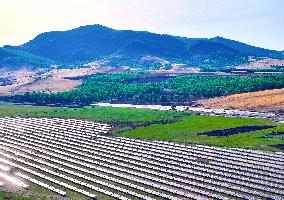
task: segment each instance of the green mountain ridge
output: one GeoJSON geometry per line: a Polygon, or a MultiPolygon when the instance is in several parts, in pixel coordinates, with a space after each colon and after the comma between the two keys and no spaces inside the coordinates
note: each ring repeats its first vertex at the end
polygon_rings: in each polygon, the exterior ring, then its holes
{"type": "Polygon", "coordinates": [[[53,64],[54,62],[49,59],[39,56],[37,56],[26,51],[15,49],[4,48],[0,48],[0,68],[6,68],[14,70],[15,69],[22,67],[38,68],[47,67],[53,64]]]}
{"type": "MultiPolygon", "coordinates": [[[[32,40],[20,46],[5,46],[0,49],[0,67],[14,67],[28,65],[35,67],[46,67],[55,64],[63,66],[83,64],[101,59],[109,59],[108,65],[119,66],[147,67],[143,61],[144,57],[156,57],[174,63],[183,63],[189,66],[206,67],[219,67],[232,66],[248,62],[250,55],[256,58],[265,57],[284,59],[283,52],[265,49],[252,46],[240,42],[219,37],[209,39],[203,38],[190,38],[161,34],[157,34],[144,31],[118,30],[99,25],[89,25],[65,31],[55,31],[43,33],[37,36],[32,40]]],[[[160,63],[155,63],[157,60],[152,63],[148,61],[148,65],[154,64],[163,65],[160,63]]]]}
{"type": "Polygon", "coordinates": [[[214,42],[223,44],[227,46],[240,51],[248,55],[252,55],[258,57],[265,57],[276,58],[280,58],[280,59],[284,57],[283,52],[274,50],[271,50],[263,48],[257,47],[233,40],[220,37],[216,37],[209,39],[214,42]]]}

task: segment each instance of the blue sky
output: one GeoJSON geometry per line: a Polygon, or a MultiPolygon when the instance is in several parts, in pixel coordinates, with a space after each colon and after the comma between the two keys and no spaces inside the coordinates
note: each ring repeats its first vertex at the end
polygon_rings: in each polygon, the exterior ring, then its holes
{"type": "Polygon", "coordinates": [[[284,50],[284,0],[0,0],[0,45],[10,44],[17,45],[26,42],[41,33],[46,31],[71,29],[82,25],[93,24],[100,24],[118,29],[144,30],[159,33],[164,33],[189,37],[211,37],[220,36],[241,41],[253,45],[261,47],[279,50],[284,50]]]}

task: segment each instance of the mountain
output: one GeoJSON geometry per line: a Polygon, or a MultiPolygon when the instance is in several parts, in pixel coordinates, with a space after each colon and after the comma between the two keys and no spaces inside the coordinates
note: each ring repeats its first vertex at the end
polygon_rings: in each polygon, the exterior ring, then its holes
{"type": "Polygon", "coordinates": [[[234,49],[242,52],[248,55],[259,57],[267,57],[279,59],[283,59],[284,57],[284,56],[283,52],[272,50],[256,47],[240,42],[233,40],[228,39],[221,37],[216,37],[209,40],[218,43],[220,43],[226,46],[230,47],[234,49]]]}
{"type": "Polygon", "coordinates": [[[18,47],[22,50],[60,62],[70,62],[91,61],[100,58],[118,54],[120,55],[133,57],[137,56],[152,55],[163,57],[182,58],[186,56],[186,52],[185,43],[170,36],[155,34],[147,32],[125,31],[119,31],[99,25],[95,25],[93,26],[86,26],[67,31],[59,32],[50,32],[41,34],[31,41],[18,47]]]}
{"type": "Polygon", "coordinates": [[[210,40],[200,40],[192,44],[189,48],[189,63],[190,65],[199,66],[225,66],[238,64],[243,63],[247,61],[247,55],[237,50],[231,48],[220,43],[211,42],[210,40]]]}
{"type": "Polygon", "coordinates": [[[107,65],[120,66],[124,66],[145,67],[145,58],[155,58],[152,63],[147,59],[147,65],[164,65],[158,61],[175,63],[183,63],[190,66],[207,67],[221,67],[242,64],[248,62],[250,56],[259,57],[267,57],[284,59],[283,52],[274,51],[251,46],[243,43],[219,37],[210,39],[202,38],[190,38],[157,34],[143,31],[117,30],[99,25],[89,25],[66,31],[55,31],[43,33],[39,35],[32,40],[20,46],[4,46],[0,51],[0,67],[6,65],[30,65],[35,67],[46,66],[53,64],[65,66],[70,65],[81,65],[101,59],[108,60],[107,65]]]}
{"type": "Polygon", "coordinates": [[[39,56],[34,55],[26,51],[19,50],[15,48],[10,48],[12,49],[6,48],[0,48],[0,68],[16,69],[22,67],[28,67],[32,68],[37,67],[37,68],[50,66],[50,65],[54,63],[50,60],[46,58],[39,56]]]}

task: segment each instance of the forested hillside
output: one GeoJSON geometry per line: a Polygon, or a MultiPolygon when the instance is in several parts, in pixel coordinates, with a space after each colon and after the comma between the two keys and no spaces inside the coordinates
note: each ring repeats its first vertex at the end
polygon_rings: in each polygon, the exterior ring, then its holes
{"type": "Polygon", "coordinates": [[[210,39],[202,38],[189,38],[157,34],[143,31],[117,30],[99,25],[89,25],[66,31],[55,31],[40,34],[32,40],[20,46],[6,46],[0,50],[0,67],[7,66],[13,66],[30,65],[36,67],[41,67],[44,65],[56,64],[60,66],[80,65],[99,60],[104,59],[104,64],[109,66],[126,66],[143,68],[147,69],[152,67],[157,68],[164,66],[165,61],[168,63],[179,63],[202,68],[207,67],[221,67],[238,65],[248,62],[250,55],[256,58],[261,57],[268,57],[282,59],[284,58],[283,52],[274,51],[251,46],[243,43],[219,37],[210,39]],[[150,59],[145,63],[145,57],[155,59],[150,59]]]}
{"type": "Polygon", "coordinates": [[[0,48],[0,68],[5,68],[13,70],[22,67],[31,67],[42,68],[47,67],[54,63],[54,62],[49,59],[39,56],[37,56],[26,51],[15,49],[4,48],[0,48]]]}
{"type": "Polygon", "coordinates": [[[210,41],[223,44],[224,45],[232,48],[236,50],[240,51],[245,54],[249,55],[253,55],[259,57],[263,57],[278,58],[283,59],[284,57],[284,56],[283,52],[277,51],[256,47],[240,42],[233,40],[228,39],[221,37],[214,37],[216,38],[211,38],[210,41]]]}

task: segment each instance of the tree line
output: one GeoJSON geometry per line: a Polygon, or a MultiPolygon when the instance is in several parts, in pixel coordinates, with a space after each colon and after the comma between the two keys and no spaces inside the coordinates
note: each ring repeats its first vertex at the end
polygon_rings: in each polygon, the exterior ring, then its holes
{"type": "Polygon", "coordinates": [[[32,92],[14,96],[8,99],[18,102],[28,102],[42,104],[89,104],[93,102],[98,102],[102,101],[115,102],[144,103],[157,103],[161,104],[172,103],[186,103],[196,99],[205,98],[209,98],[232,94],[238,93],[258,91],[269,89],[284,88],[284,75],[270,75],[255,77],[225,76],[180,76],[173,78],[169,78],[160,82],[156,82],[140,83],[135,80],[139,80],[139,75],[131,74],[114,74],[112,75],[96,75],[85,80],[81,86],[74,90],[57,93],[52,93],[32,92]]]}

